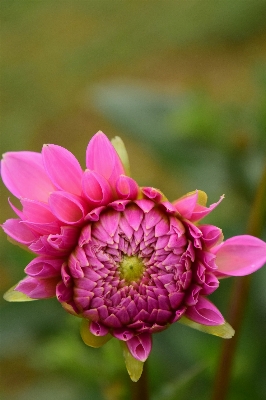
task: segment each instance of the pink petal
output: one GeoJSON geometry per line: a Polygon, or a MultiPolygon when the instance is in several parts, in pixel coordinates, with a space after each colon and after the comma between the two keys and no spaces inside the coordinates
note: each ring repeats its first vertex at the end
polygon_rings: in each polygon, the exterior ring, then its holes
{"type": "Polygon", "coordinates": [[[21,292],[33,299],[42,299],[47,298],[54,297],[56,293],[56,285],[58,281],[58,278],[43,279],[39,279],[34,277],[26,277],[26,278],[19,282],[19,283],[14,290],[21,292]]]}
{"type": "Polygon", "coordinates": [[[21,220],[17,219],[8,219],[2,226],[3,229],[6,234],[18,242],[27,245],[29,245],[39,237],[40,236],[36,233],[30,230],[21,220]]]}
{"type": "Polygon", "coordinates": [[[107,179],[112,187],[115,188],[115,184],[117,180],[120,175],[125,173],[122,163],[117,153],[111,143],[108,139],[105,134],[100,131],[93,136],[88,145],[86,155],[86,165],[89,170],[93,170],[97,172],[107,179]]]}
{"type": "Polygon", "coordinates": [[[129,199],[133,200],[137,198],[138,194],[138,186],[136,182],[131,178],[124,175],[119,175],[121,176],[117,179],[116,186],[116,190],[118,195],[120,199],[129,199]]]}
{"type": "Polygon", "coordinates": [[[206,216],[216,208],[224,198],[224,196],[221,196],[218,202],[212,204],[208,207],[205,207],[201,205],[197,204],[190,218],[189,218],[191,222],[195,222],[200,220],[204,217],[206,216]]]}
{"type": "Polygon", "coordinates": [[[61,191],[57,191],[50,194],[49,199],[49,205],[52,212],[59,220],[65,223],[70,224],[77,224],[81,222],[87,211],[85,202],[79,197],[69,193],[61,191]]]}
{"type": "Polygon", "coordinates": [[[32,222],[43,223],[54,222],[56,219],[49,209],[49,208],[48,204],[40,202],[35,200],[25,199],[22,198],[20,201],[23,207],[23,211],[24,219],[28,219],[27,220],[32,222]]]}
{"type": "Polygon", "coordinates": [[[142,221],[143,217],[143,213],[140,208],[136,205],[132,203],[127,206],[124,212],[124,214],[130,226],[136,231],[138,230],[142,221]]]}
{"type": "Polygon", "coordinates": [[[27,226],[33,231],[41,235],[58,234],[60,231],[60,227],[61,223],[58,221],[51,222],[47,223],[38,223],[26,221],[23,221],[23,223],[27,226]]]}
{"type": "Polygon", "coordinates": [[[43,278],[60,277],[61,267],[64,262],[64,259],[59,259],[51,258],[43,256],[40,256],[31,261],[24,270],[26,274],[31,276],[34,277],[43,278]]]}
{"type": "Polygon", "coordinates": [[[90,324],[89,328],[91,333],[96,336],[104,336],[108,334],[109,330],[108,328],[101,324],[95,321],[92,321],[90,324]]]}
{"type": "Polygon", "coordinates": [[[55,188],[47,175],[43,165],[41,153],[29,152],[24,151],[22,152],[9,152],[5,154],[1,163],[1,171],[3,182],[13,195],[19,198],[27,198],[47,202],[50,192],[54,191],[55,188]]]}
{"type": "Polygon", "coordinates": [[[67,287],[62,280],[57,284],[56,289],[56,296],[59,302],[69,302],[73,297],[73,288],[71,287],[67,287]]]}
{"type": "Polygon", "coordinates": [[[202,238],[207,248],[211,248],[212,247],[216,244],[222,241],[223,237],[222,230],[219,228],[215,226],[209,225],[202,225],[199,227],[203,235],[202,234],[202,238]]]}
{"type": "Polygon", "coordinates": [[[87,199],[92,206],[95,207],[106,205],[113,200],[113,196],[111,187],[107,180],[99,173],[94,171],[86,170],[84,174],[83,173],[82,184],[83,194],[87,199]]]}
{"type": "Polygon", "coordinates": [[[52,234],[48,236],[47,241],[54,249],[59,250],[66,250],[70,251],[77,243],[79,234],[79,229],[73,226],[62,226],[59,234],[52,234]]]}
{"type": "Polygon", "coordinates": [[[66,149],[62,147],[57,145],[50,144],[44,146],[42,151],[43,161],[47,174],[50,178],[53,183],[57,188],[77,195],[81,195],[81,181],[83,172],[80,165],[78,161],[73,154],[66,149]]]}
{"type": "Polygon", "coordinates": [[[150,353],[152,345],[151,335],[147,333],[143,333],[141,334],[133,337],[126,342],[128,348],[132,356],[138,360],[144,362],[148,357],[150,353]]]}
{"type": "Polygon", "coordinates": [[[152,187],[142,187],[141,190],[144,195],[150,199],[157,203],[159,203],[163,200],[167,200],[166,199],[162,193],[157,189],[152,187]]]}
{"type": "Polygon", "coordinates": [[[263,241],[255,237],[247,235],[241,235],[228,239],[220,245],[210,250],[217,256],[215,262],[218,267],[218,272],[226,275],[237,276],[242,276],[247,275],[261,268],[266,262],[266,243],[263,241]]]}
{"type": "Polygon", "coordinates": [[[190,219],[195,208],[197,203],[198,195],[198,191],[195,192],[195,193],[188,195],[185,196],[175,201],[173,204],[175,208],[180,214],[183,218],[190,219]]]}
{"type": "Polygon", "coordinates": [[[184,315],[190,319],[198,323],[205,325],[220,325],[224,323],[225,321],[222,315],[218,309],[210,301],[203,297],[199,297],[199,299],[196,305],[187,308],[187,309],[184,315]]]}

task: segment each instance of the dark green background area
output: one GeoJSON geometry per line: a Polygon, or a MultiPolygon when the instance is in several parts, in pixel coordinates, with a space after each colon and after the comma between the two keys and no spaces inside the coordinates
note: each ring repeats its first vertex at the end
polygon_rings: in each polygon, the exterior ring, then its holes
{"type": "MultiPolygon", "coordinates": [[[[159,187],[171,201],[192,190],[201,189],[209,194],[209,203],[216,202],[223,193],[225,198],[219,207],[204,221],[221,227],[226,238],[245,233],[248,217],[265,158],[266,136],[266,0],[181,0],[177,1],[63,0],[54,1],[2,0],[0,4],[1,30],[1,64],[0,69],[1,91],[1,152],[25,150],[40,151],[43,143],[60,144],[73,152],[85,168],[85,152],[88,141],[100,129],[110,137],[120,135],[128,148],[133,178],[141,185],[159,187]]],[[[79,320],[65,313],[57,301],[53,299],[19,304],[1,302],[1,345],[0,350],[2,383],[0,395],[2,400],[83,400],[87,399],[122,400],[130,398],[131,384],[127,375],[118,341],[112,340],[100,349],[92,349],[84,345],[79,334],[79,320]]],[[[210,397],[222,340],[190,329],[176,323],[164,332],[153,336],[153,349],[148,361],[151,400],[206,400],[210,397]]],[[[266,267],[254,274],[234,365],[228,400],[263,400],[266,396],[266,267]]],[[[7,241],[2,231],[0,237],[1,282],[0,287],[2,294],[24,276],[23,269],[33,256],[7,241]]],[[[227,317],[233,278],[221,282],[219,290],[210,297],[227,317]]],[[[1,184],[1,221],[14,216],[7,202],[8,192],[1,184]]],[[[266,228],[262,236],[266,240],[266,228]]]]}

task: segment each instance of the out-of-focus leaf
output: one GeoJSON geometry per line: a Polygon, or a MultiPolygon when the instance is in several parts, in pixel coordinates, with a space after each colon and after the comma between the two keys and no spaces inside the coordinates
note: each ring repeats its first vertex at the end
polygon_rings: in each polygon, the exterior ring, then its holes
{"type": "Polygon", "coordinates": [[[152,397],[152,400],[174,400],[180,398],[179,394],[184,388],[189,386],[189,385],[193,384],[194,379],[199,375],[208,367],[202,363],[197,365],[196,365],[192,368],[184,372],[173,381],[171,382],[166,383],[157,394],[152,397]]]}

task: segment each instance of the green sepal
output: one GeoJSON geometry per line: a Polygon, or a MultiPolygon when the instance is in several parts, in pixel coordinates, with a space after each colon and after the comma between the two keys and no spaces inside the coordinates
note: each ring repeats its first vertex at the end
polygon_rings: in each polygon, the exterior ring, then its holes
{"type": "Polygon", "coordinates": [[[89,326],[91,322],[86,319],[83,318],[81,323],[80,330],[81,337],[85,344],[89,346],[94,348],[98,348],[102,346],[112,338],[112,336],[108,333],[107,335],[103,336],[96,336],[91,333],[89,329],[89,326]]]}
{"type": "Polygon", "coordinates": [[[124,167],[126,175],[129,176],[130,176],[130,167],[128,154],[125,146],[124,143],[120,137],[116,136],[111,141],[111,142],[119,156],[122,163],[124,167]]]}
{"type": "Polygon", "coordinates": [[[133,382],[137,382],[140,378],[143,370],[143,367],[144,363],[134,358],[131,354],[126,344],[126,342],[122,341],[120,341],[122,347],[123,353],[124,358],[127,370],[130,377],[133,382]]]}
{"type": "Polygon", "coordinates": [[[218,325],[203,325],[195,322],[184,316],[177,322],[179,322],[192,328],[206,333],[221,337],[225,339],[229,339],[233,337],[235,333],[234,329],[232,328],[230,324],[225,321],[224,324],[218,325]]]}
{"type": "Polygon", "coordinates": [[[17,284],[16,284],[7,291],[3,296],[4,300],[8,301],[9,302],[19,302],[34,301],[38,299],[33,299],[21,292],[14,290],[16,288],[17,284]]]}

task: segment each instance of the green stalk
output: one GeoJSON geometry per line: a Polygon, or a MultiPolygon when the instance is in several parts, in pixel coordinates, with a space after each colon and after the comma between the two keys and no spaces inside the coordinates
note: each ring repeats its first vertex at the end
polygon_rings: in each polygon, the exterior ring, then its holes
{"type": "Polygon", "coordinates": [[[142,374],[140,378],[136,383],[132,382],[131,385],[131,399],[134,400],[149,400],[149,394],[148,379],[147,364],[147,360],[144,364],[142,374]]]}
{"type": "MultiPolygon", "coordinates": [[[[230,311],[227,319],[236,331],[235,336],[231,339],[223,342],[214,385],[212,400],[225,400],[229,389],[230,379],[232,369],[241,327],[248,298],[251,279],[251,275],[235,279],[232,290],[230,305],[230,311]]],[[[255,197],[248,222],[247,229],[248,234],[259,237],[262,231],[266,200],[266,162],[262,175],[255,197]]]]}

